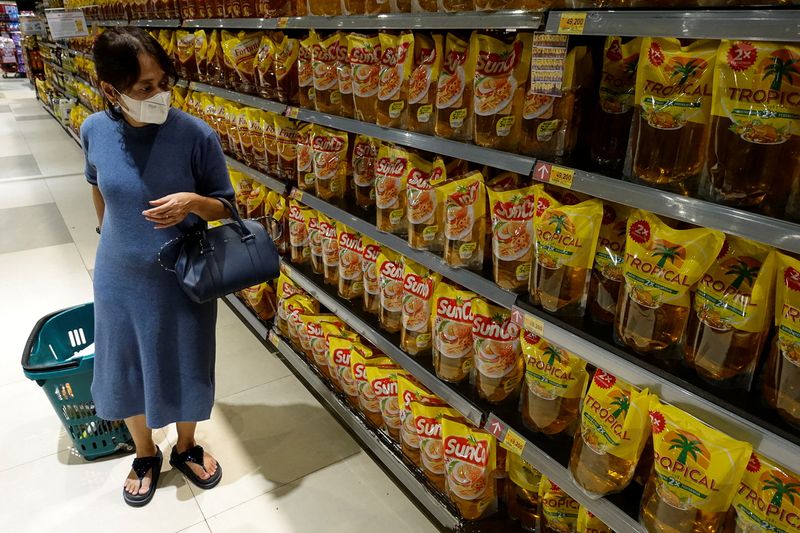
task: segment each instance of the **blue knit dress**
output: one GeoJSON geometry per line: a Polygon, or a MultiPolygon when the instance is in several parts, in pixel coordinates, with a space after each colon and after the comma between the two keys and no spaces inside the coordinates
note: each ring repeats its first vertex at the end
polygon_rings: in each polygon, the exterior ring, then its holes
{"type": "Polygon", "coordinates": [[[180,111],[171,109],[166,123],[135,128],[123,120],[115,121],[103,112],[89,116],[80,130],[86,161],[85,179],[99,188],[105,201],[105,210],[94,274],[95,326],[95,362],[92,392],[98,414],[102,419],[113,420],[144,414],[150,428],[159,428],[174,422],[209,419],[214,399],[214,388],[216,302],[197,305],[184,294],[173,274],[162,269],[158,261],[158,253],[164,243],[203,221],[191,214],[180,226],[159,230],[141,214],[152,207],[148,202],[176,192],[195,192],[201,195],[234,198],[221,146],[214,131],[203,122],[180,111]]]}

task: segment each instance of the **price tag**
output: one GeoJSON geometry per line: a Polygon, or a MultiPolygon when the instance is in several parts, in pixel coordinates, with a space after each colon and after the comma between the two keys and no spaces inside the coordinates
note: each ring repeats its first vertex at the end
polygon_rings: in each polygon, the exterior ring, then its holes
{"type": "Polygon", "coordinates": [[[295,107],[287,107],[285,112],[285,116],[293,119],[297,119],[299,112],[299,108],[295,107]]]}
{"type": "Polygon", "coordinates": [[[291,198],[299,202],[303,202],[303,191],[297,188],[293,189],[291,194],[291,198]]]}
{"type": "Polygon", "coordinates": [[[286,28],[288,24],[289,20],[289,17],[279,17],[277,21],[277,28],[286,28]]]}
{"type": "Polygon", "coordinates": [[[278,337],[274,330],[270,330],[269,334],[268,335],[268,339],[271,343],[277,347],[278,343],[278,337]]]}
{"type": "Polygon", "coordinates": [[[544,322],[536,317],[532,315],[525,315],[524,324],[525,329],[530,332],[540,337],[544,337],[544,322]]]}
{"type": "Polygon", "coordinates": [[[556,166],[552,166],[550,176],[550,183],[565,188],[571,189],[575,171],[572,169],[556,166]]]}
{"type": "Polygon", "coordinates": [[[520,435],[510,428],[509,428],[506,434],[505,438],[503,442],[505,448],[510,451],[518,455],[521,455],[524,449],[526,442],[520,435]]]}
{"type": "Polygon", "coordinates": [[[586,12],[563,12],[559,20],[558,34],[576,35],[583,35],[587,14],[586,12]]]}

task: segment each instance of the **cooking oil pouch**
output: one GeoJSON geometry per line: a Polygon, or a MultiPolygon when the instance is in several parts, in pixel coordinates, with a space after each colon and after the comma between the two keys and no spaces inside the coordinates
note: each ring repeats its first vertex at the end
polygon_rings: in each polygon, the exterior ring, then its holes
{"type": "Polygon", "coordinates": [[[486,431],[447,417],[442,417],[441,422],[445,464],[445,471],[447,495],[458,508],[464,519],[475,520],[487,516],[495,511],[497,504],[496,481],[493,475],[496,468],[496,441],[493,435],[486,431]]]}
{"type": "Polygon", "coordinates": [[[415,356],[425,353],[430,350],[432,345],[431,324],[431,309],[435,286],[442,279],[438,273],[432,273],[429,269],[406,258],[404,261],[403,280],[402,313],[401,346],[403,350],[410,355],[415,356]]]}
{"type": "Polygon", "coordinates": [[[474,347],[472,335],[472,330],[474,317],[472,311],[472,300],[477,297],[475,293],[463,290],[459,290],[445,280],[435,285],[433,303],[431,310],[431,319],[433,335],[433,363],[437,377],[447,382],[460,382],[468,378],[474,362],[474,347]]]}
{"type": "Polygon", "coordinates": [[[291,184],[297,183],[298,124],[294,121],[279,114],[274,114],[273,119],[274,129],[277,142],[277,174],[279,178],[291,184]]]}
{"type": "Polygon", "coordinates": [[[313,164],[315,176],[316,195],[321,199],[338,205],[343,202],[346,190],[346,183],[348,160],[348,138],[346,133],[316,125],[313,130],[312,145],[313,164]]]}
{"type": "Polygon", "coordinates": [[[577,533],[615,533],[612,529],[606,525],[586,508],[581,506],[578,513],[576,528],[577,533]]]}
{"type": "Polygon", "coordinates": [[[406,198],[406,180],[409,163],[409,153],[403,149],[393,147],[387,144],[382,144],[379,149],[375,170],[375,202],[377,211],[376,216],[376,225],[379,230],[403,236],[407,235],[406,198]]]}
{"type": "Polygon", "coordinates": [[[571,430],[577,421],[579,408],[589,380],[585,362],[574,354],[557,345],[524,330],[519,335],[525,360],[525,385],[521,407],[524,422],[533,430],[550,435],[571,430]]]}
{"type": "Polygon", "coordinates": [[[402,260],[400,255],[387,247],[383,247],[378,255],[376,263],[380,288],[379,299],[379,318],[381,327],[391,333],[399,332],[402,326],[403,294],[404,273],[402,260]]]}
{"type": "Polygon", "coordinates": [[[690,313],[684,345],[684,357],[704,378],[719,381],[741,376],[745,378],[745,387],[749,387],[757,363],[769,333],[777,259],[776,253],[771,247],[745,239],[728,235],[719,255],[700,280],[694,293],[693,313],[690,313]]]}
{"type": "Polygon", "coordinates": [[[592,199],[573,206],[550,206],[535,223],[536,237],[535,243],[536,267],[534,274],[534,282],[537,294],[537,299],[546,311],[564,316],[583,316],[586,305],[592,266],[603,215],[603,205],[600,199],[592,199]]]}
{"type": "Polygon", "coordinates": [[[277,38],[275,42],[275,53],[274,66],[278,100],[282,103],[293,105],[299,105],[298,68],[298,58],[300,47],[299,40],[288,36],[284,34],[283,38],[277,38]]]}
{"type": "Polygon", "coordinates": [[[437,85],[435,134],[441,137],[461,141],[471,141],[473,113],[472,80],[474,76],[475,66],[475,59],[470,52],[470,43],[461,39],[453,33],[447,33],[441,69],[437,85]]]}
{"type": "Polygon", "coordinates": [[[240,216],[245,217],[247,216],[247,212],[246,203],[252,189],[252,181],[244,174],[238,171],[228,168],[232,186],[234,190],[237,207],[240,216]]]}
{"type": "Polygon", "coordinates": [[[314,69],[313,66],[313,47],[318,43],[318,36],[312,29],[308,37],[300,41],[300,47],[298,53],[297,65],[299,93],[299,102],[300,106],[310,109],[315,107],[314,69]]]}
{"type": "Polygon", "coordinates": [[[259,110],[251,108],[245,108],[245,115],[249,140],[243,134],[240,138],[244,153],[250,156],[250,165],[260,170],[265,168],[266,158],[266,152],[264,132],[261,124],[262,112],[259,110]],[[250,146],[247,146],[248,142],[250,146]]]}
{"type": "Polygon", "coordinates": [[[475,11],[475,4],[474,0],[437,0],[438,11],[455,13],[467,11],[475,11]]]}
{"type": "Polygon", "coordinates": [[[414,154],[409,154],[406,181],[406,196],[408,227],[408,243],[412,248],[422,250],[436,250],[440,233],[436,193],[430,182],[432,163],[414,154]]]}
{"type": "Polygon", "coordinates": [[[267,196],[267,202],[272,219],[268,225],[270,234],[280,254],[285,254],[289,253],[288,208],[287,198],[273,191],[270,191],[267,196]]]}
{"type": "Polygon", "coordinates": [[[350,362],[351,354],[354,348],[354,341],[345,337],[331,336],[328,338],[329,356],[329,366],[332,370],[331,373],[340,386],[342,391],[349,397],[354,398],[358,398],[358,389],[350,368],[350,362]]]}
{"type": "Polygon", "coordinates": [[[314,125],[309,123],[302,126],[298,129],[297,144],[297,184],[299,189],[306,191],[314,191],[316,186],[316,177],[313,166],[313,152],[311,144],[313,136],[314,125]]]}
{"type": "Polygon", "coordinates": [[[224,105],[224,126],[227,136],[229,151],[238,159],[244,159],[243,154],[241,152],[241,145],[240,134],[236,118],[238,111],[241,108],[237,105],[227,101],[224,105]]]}
{"type": "Polygon", "coordinates": [[[354,118],[355,113],[354,108],[353,87],[352,68],[349,61],[347,35],[341,34],[338,49],[337,74],[339,89],[341,96],[341,115],[350,118],[354,118]]]}
{"type": "Polygon", "coordinates": [[[658,530],[664,528],[684,528],[686,523],[697,522],[697,527],[710,531],[718,530],[738,489],[752,452],[752,446],[748,443],[734,439],[712,428],[677,408],[661,402],[655,394],[650,396],[650,415],[655,459],[654,468],[645,488],[641,506],[641,523],[650,530],[658,530]]]}
{"type": "Polygon", "coordinates": [[[436,187],[437,203],[443,207],[443,218],[444,259],[450,266],[467,268],[481,272],[483,265],[485,240],[486,208],[486,197],[483,174],[475,171],[458,180],[445,183],[436,187]]]}
{"type": "Polygon", "coordinates": [[[443,52],[442,35],[436,34],[430,35],[417,31],[414,35],[413,67],[409,77],[408,90],[408,111],[407,128],[412,131],[433,135],[435,122],[434,105],[436,101],[438,80],[441,68],[443,52]]]}
{"type": "Polygon", "coordinates": [[[326,335],[334,334],[339,335],[345,324],[336,315],[328,314],[320,314],[318,315],[301,315],[300,319],[305,329],[312,358],[317,367],[326,374],[330,373],[328,366],[328,347],[326,339],[326,335]],[[322,327],[329,323],[332,327],[322,327]]]}
{"type": "Polygon", "coordinates": [[[277,315],[276,324],[283,335],[288,338],[288,317],[286,308],[284,303],[292,297],[296,295],[302,295],[308,297],[307,293],[303,289],[298,286],[281,271],[276,284],[276,294],[279,304],[277,307],[277,315]]]}
{"type": "Polygon", "coordinates": [[[310,251],[310,258],[313,271],[317,274],[323,274],[322,234],[320,229],[319,216],[318,212],[314,211],[306,220],[307,224],[308,244],[310,251]]]}
{"type": "Polygon", "coordinates": [[[726,532],[750,532],[761,531],[784,532],[797,531],[800,526],[798,519],[800,515],[800,502],[795,498],[800,488],[800,476],[784,467],[754,452],[750,458],[729,512],[726,532]]]}
{"type": "Polygon", "coordinates": [[[196,68],[196,71],[189,74],[192,78],[205,82],[207,78],[207,73],[208,69],[207,64],[208,38],[205,30],[201,29],[194,32],[194,52],[196,68]]]}
{"type": "Polygon", "coordinates": [[[265,321],[272,319],[275,313],[275,295],[268,283],[262,283],[243,290],[246,299],[248,304],[260,320],[265,321]]]}
{"type": "Polygon", "coordinates": [[[474,33],[470,45],[473,53],[476,57],[474,84],[474,109],[475,115],[473,137],[477,145],[508,151],[516,151],[522,125],[520,119],[525,97],[525,85],[530,67],[532,42],[532,33],[517,33],[513,41],[508,42],[480,33],[474,33]]]}
{"type": "Polygon", "coordinates": [[[589,294],[589,308],[591,317],[599,322],[609,323],[613,322],[616,311],[620,285],[623,280],[623,270],[627,223],[627,219],[633,209],[627,206],[603,200],[603,216],[595,254],[589,294]]]}
{"type": "Polygon", "coordinates": [[[308,313],[308,314],[319,313],[319,306],[318,302],[307,295],[298,294],[292,296],[282,301],[278,309],[282,309],[286,317],[286,330],[282,332],[294,343],[302,348],[301,329],[303,329],[303,338],[307,346],[303,349],[310,350],[308,339],[301,322],[300,315],[308,313]]]}
{"type": "Polygon", "coordinates": [[[339,273],[339,244],[336,223],[336,221],[326,216],[322,213],[318,213],[318,217],[321,237],[322,254],[325,283],[338,287],[339,273]]]}
{"type": "Polygon", "coordinates": [[[337,32],[328,37],[313,44],[312,52],[313,85],[315,93],[315,105],[317,111],[336,114],[341,114],[342,108],[342,97],[339,86],[338,68],[339,56],[339,48],[341,44],[341,34],[337,32]]]}
{"type": "Polygon", "coordinates": [[[352,160],[353,183],[356,196],[356,206],[367,208],[375,204],[375,191],[376,163],[380,142],[379,140],[363,135],[359,135],[355,138],[352,160]]]}
{"type": "Polygon", "coordinates": [[[436,484],[439,489],[444,491],[444,459],[441,421],[445,416],[455,419],[459,417],[458,411],[444,405],[421,401],[412,401],[410,405],[414,424],[419,438],[420,460],[420,465],[427,477],[436,484]]]}
{"type": "Polygon", "coordinates": [[[360,297],[364,290],[362,264],[363,249],[364,247],[361,234],[341,222],[336,221],[338,240],[339,266],[339,288],[338,293],[340,297],[350,300],[360,297]]]}
{"type": "Polygon", "coordinates": [[[256,74],[256,80],[258,84],[258,92],[261,97],[267,99],[277,99],[277,84],[274,65],[276,46],[273,37],[270,33],[265,33],[261,38],[254,62],[256,74]]]}
{"type": "Polygon", "coordinates": [[[394,364],[377,366],[373,365],[366,366],[366,374],[373,393],[379,404],[385,428],[390,436],[399,444],[401,423],[398,399],[398,375],[406,373],[394,364]]]}
{"type": "Polygon", "coordinates": [[[400,427],[401,444],[404,452],[410,460],[419,466],[420,461],[419,454],[420,440],[414,422],[414,418],[411,409],[411,403],[414,401],[426,401],[443,403],[439,398],[417,382],[409,375],[402,374],[398,376],[398,404],[400,413],[401,429],[400,427]]]}
{"type": "Polygon", "coordinates": [[[407,112],[406,101],[408,97],[408,84],[411,71],[414,51],[414,35],[410,33],[395,35],[384,32],[379,33],[381,52],[380,65],[379,86],[377,94],[377,122],[379,126],[399,128],[404,127],[407,122],[407,112]]]}
{"type": "Polygon", "coordinates": [[[225,56],[230,64],[233,65],[236,74],[238,75],[237,84],[242,92],[251,93],[255,92],[255,59],[263,35],[262,32],[256,32],[248,33],[243,31],[236,35],[223,31],[223,37],[222,46],[225,56]]]}
{"type": "Polygon", "coordinates": [[[347,35],[349,60],[352,71],[353,96],[355,107],[355,118],[362,121],[375,123],[377,115],[377,97],[380,75],[381,43],[378,36],[367,36],[355,33],[347,35]]]}
{"type": "Polygon", "coordinates": [[[240,146],[239,152],[244,163],[248,165],[252,165],[254,161],[253,142],[252,136],[253,132],[250,127],[250,118],[253,114],[257,115],[259,111],[252,108],[243,107],[237,110],[235,118],[240,146]]]}
{"type": "Polygon", "coordinates": [[[266,196],[265,187],[259,183],[254,183],[250,194],[248,197],[246,204],[247,218],[257,218],[265,216],[265,202],[266,196]]]}
{"type": "Polygon", "coordinates": [[[528,286],[534,239],[534,229],[533,220],[536,204],[534,186],[520,189],[497,191],[487,187],[491,220],[493,272],[495,282],[502,288],[513,291],[525,290],[528,286]]]}
{"type": "Polygon", "coordinates": [[[649,394],[647,389],[641,391],[601,369],[597,369],[588,391],[583,400],[580,419],[580,433],[575,435],[569,467],[573,480],[590,496],[597,497],[621,491],[631,482],[639,459],[650,435],[650,425],[648,416],[649,394]]]}
{"type": "Polygon", "coordinates": [[[383,421],[380,408],[380,403],[373,391],[366,372],[367,366],[388,365],[392,363],[391,359],[386,356],[373,354],[372,352],[361,345],[351,350],[350,359],[351,373],[356,384],[358,393],[358,400],[359,406],[362,412],[375,426],[379,427],[383,425],[383,421]]]}
{"type": "Polygon", "coordinates": [[[300,264],[306,263],[310,258],[310,250],[307,230],[308,224],[307,220],[311,215],[311,209],[291,200],[289,204],[288,218],[289,222],[289,237],[291,252],[291,261],[300,264]]]}
{"type": "MultiPolygon", "coordinates": [[[[310,338],[308,334],[308,330],[306,326],[306,322],[303,321],[303,317],[312,314],[305,309],[305,306],[296,306],[297,309],[290,309],[289,314],[289,321],[290,335],[292,335],[297,339],[300,346],[310,361],[313,361],[310,338]]],[[[318,312],[313,316],[319,316],[318,312]]]]}
{"type": "Polygon", "coordinates": [[[615,333],[618,339],[635,350],[643,352],[662,351],[674,345],[684,333],[690,305],[689,289],[700,280],[703,274],[713,263],[722,247],[725,237],[723,233],[709,229],[675,230],[663,223],[656,215],[636,209],[628,218],[625,260],[623,270],[625,282],[621,291],[615,321],[615,333]]]}
{"type": "Polygon", "coordinates": [[[544,475],[542,475],[540,480],[539,489],[539,498],[541,514],[541,523],[545,531],[557,531],[572,532],[576,531],[578,516],[580,505],[557,485],[544,475]]]}
{"type": "Polygon", "coordinates": [[[208,44],[206,52],[206,81],[210,83],[219,84],[223,84],[223,74],[222,70],[221,57],[223,53],[220,43],[220,35],[218,30],[212,30],[208,38],[208,44]]]}
{"type": "Polygon", "coordinates": [[[637,73],[635,100],[637,106],[629,150],[631,154],[629,174],[643,183],[674,189],[679,192],[695,193],[696,185],[687,184],[688,190],[681,189],[682,182],[700,175],[706,156],[707,136],[712,100],[713,79],[718,41],[698,40],[684,47],[677,38],[643,38],[637,73]]]}
{"type": "Polygon", "coordinates": [[[511,318],[511,311],[489,303],[481,298],[477,297],[472,299],[472,311],[473,317],[472,336],[474,341],[475,367],[475,384],[480,396],[492,403],[501,403],[511,398],[518,392],[524,373],[524,365],[520,345],[520,328],[511,318]]]}
{"type": "Polygon", "coordinates": [[[273,176],[278,176],[278,139],[276,131],[276,123],[275,118],[278,114],[267,111],[262,111],[262,118],[261,123],[264,135],[267,170],[265,172],[273,176]]]}
{"type": "Polygon", "coordinates": [[[378,315],[380,306],[380,281],[377,266],[377,261],[381,251],[381,245],[375,241],[367,237],[362,235],[363,250],[362,257],[362,279],[364,288],[363,293],[363,300],[364,308],[367,312],[378,315]]]}

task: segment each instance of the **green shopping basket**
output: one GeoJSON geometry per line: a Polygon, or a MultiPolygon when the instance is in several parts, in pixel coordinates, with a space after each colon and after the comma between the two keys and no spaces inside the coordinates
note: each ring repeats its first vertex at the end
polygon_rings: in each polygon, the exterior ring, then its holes
{"type": "Polygon", "coordinates": [[[132,450],[131,437],[123,421],[107,421],[97,417],[90,389],[93,375],[94,354],[78,354],[94,343],[94,307],[93,302],[52,313],[40,319],[29,336],[22,358],[22,366],[25,375],[41,387],[61,420],[77,451],[88,460],[111,454],[120,449],[132,450]]]}

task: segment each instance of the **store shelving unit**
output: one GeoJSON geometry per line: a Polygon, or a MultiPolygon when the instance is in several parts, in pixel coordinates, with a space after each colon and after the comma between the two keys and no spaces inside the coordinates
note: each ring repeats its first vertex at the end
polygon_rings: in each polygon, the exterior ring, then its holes
{"type": "Polygon", "coordinates": [[[58,123],[71,138],[77,143],[79,147],[83,147],[79,136],[67,126],[63,124],[50,107],[43,102],[40,102],[42,106],[58,123]]]}
{"type": "Polygon", "coordinates": [[[282,195],[288,194],[290,188],[288,184],[263,173],[244,164],[229,156],[226,156],[226,160],[229,166],[234,169],[247,175],[253,179],[266,186],[270,189],[282,195]]]}

